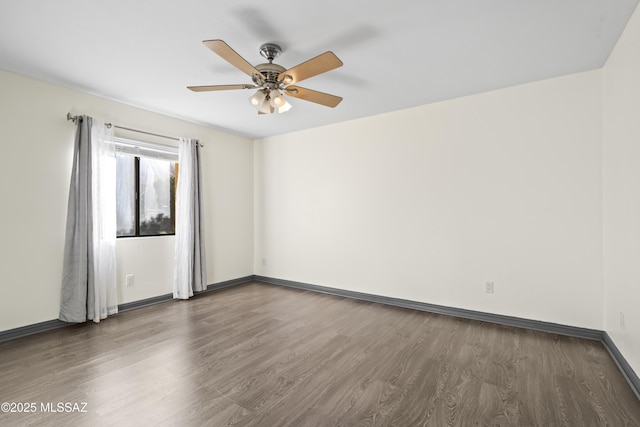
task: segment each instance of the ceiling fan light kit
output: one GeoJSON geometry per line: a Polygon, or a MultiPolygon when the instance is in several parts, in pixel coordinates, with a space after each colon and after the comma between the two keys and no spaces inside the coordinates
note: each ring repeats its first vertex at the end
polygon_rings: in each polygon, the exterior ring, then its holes
{"type": "Polygon", "coordinates": [[[315,57],[294,67],[287,69],[280,65],[273,63],[273,60],[281,54],[282,50],[279,45],[272,43],[266,43],[259,47],[260,55],[269,61],[267,63],[259,64],[254,67],[222,40],[207,40],[202,43],[210,49],[231,64],[251,77],[253,84],[212,85],[206,86],[191,86],[187,88],[195,92],[243,89],[257,89],[256,93],[249,98],[249,103],[258,110],[258,114],[271,114],[275,112],[284,113],[292,108],[291,104],[286,100],[283,94],[333,108],[343,101],[341,97],[296,86],[291,86],[292,84],[342,66],[343,64],[336,55],[329,51],[315,57]]]}

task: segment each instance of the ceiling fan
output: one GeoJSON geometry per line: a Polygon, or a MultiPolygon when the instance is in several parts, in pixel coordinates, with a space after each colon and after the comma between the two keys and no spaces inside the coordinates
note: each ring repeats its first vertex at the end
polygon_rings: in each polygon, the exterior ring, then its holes
{"type": "Polygon", "coordinates": [[[279,45],[272,43],[267,43],[260,46],[259,52],[269,62],[253,66],[222,40],[207,40],[202,43],[232,65],[251,77],[253,84],[212,85],[204,86],[187,86],[191,90],[197,92],[244,89],[257,89],[256,93],[249,98],[250,103],[258,110],[258,114],[270,114],[276,111],[282,113],[288,111],[291,107],[282,94],[330,107],[335,107],[342,101],[341,97],[293,85],[293,84],[339,67],[343,65],[340,59],[332,52],[328,51],[300,64],[288,69],[272,61],[281,54],[282,50],[279,45]]]}

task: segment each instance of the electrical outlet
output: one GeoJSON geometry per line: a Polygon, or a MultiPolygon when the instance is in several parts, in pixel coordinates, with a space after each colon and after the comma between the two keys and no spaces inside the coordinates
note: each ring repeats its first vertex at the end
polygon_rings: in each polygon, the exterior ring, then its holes
{"type": "Polygon", "coordinates": [[[623,312],[621,312],[619,313],[620,321],[620,327],[624,332],[625,328],[625,317],[623,312]]]}
{"type": "Polygon", "coordinates": [[[126,286],[129,287],[134,285],[134,275],[132,274],[130,274],[125,276],[126,286]]]}
{"type": "Polygon", "coordinates": [[[265,266],[266,266],[267,263],[266,258],[262,258],[262,265],[265,266]]]}
{"type": "Polygon", "coordinates": [[[486,282],[485,283],[485,292],[488,293],[494,293],[494,282],[492,281],[488,281],[486,282]]]}

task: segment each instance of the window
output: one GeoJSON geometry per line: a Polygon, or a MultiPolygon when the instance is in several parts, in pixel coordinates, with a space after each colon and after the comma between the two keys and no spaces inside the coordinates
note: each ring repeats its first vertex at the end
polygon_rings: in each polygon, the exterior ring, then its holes
{"type": "Polygon", "coordinates": [[[177,154],[172,151],[166,153],[164,148],[158,148],[150,144],[118,139],[116,144],[117,148],[116,161],[116,185],[117,237],[133,237],[167,235],[175,235],[175,206],[176,180],[178,167],[177,154]]]}

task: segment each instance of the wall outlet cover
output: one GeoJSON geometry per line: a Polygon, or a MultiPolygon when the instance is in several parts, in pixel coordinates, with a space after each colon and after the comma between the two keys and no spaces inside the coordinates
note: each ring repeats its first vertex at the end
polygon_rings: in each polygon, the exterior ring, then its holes
{"type": "Polygon", "coordinates": [[[486,281],[488,282],[485,282],[485,292],[488,293],[493,293],[494,291],[494,282],[490,281],[486,281]]]}

